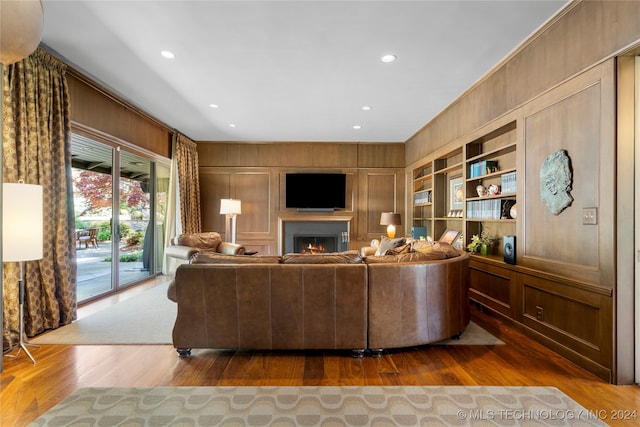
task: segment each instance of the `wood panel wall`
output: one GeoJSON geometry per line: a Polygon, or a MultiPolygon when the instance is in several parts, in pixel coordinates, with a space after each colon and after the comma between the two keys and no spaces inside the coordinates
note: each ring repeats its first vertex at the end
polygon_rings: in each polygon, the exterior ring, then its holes
{"type": "Polygon", "coordinates": [[[142,111],[132,106],[73,69],[69,68],[67,72],[67,81],[70,94],[71,116],[72,123],[78,124],[85,128],[100,132],[131,144],[168,159],[171,154],[171,136],[174,132],[163,124],[149,116],[142,111]]]}
{"type": "MultiPolygon", "coordinates": [[[[256,143],[198,142],[203,230],[225,232],[224,217],[219,214],[220,199],[230,197],[242,200],[242,214],[237,217],[237,238],[251,250],[255,250],[262,254],[278,254],[281,250],[280,229],[282,220],[347,220],[350,224],[350,247],[356,249],[385,234],[385,227],[379,225],[380,213],[386,211],[398,212],[405,218],[404,144],[393,143],[388,144],[332,143],[323,142],[313,143],[256,143]],[[284,202],[284,177],[287,172],[338,172],[347,174],[347,200],[346,209],[327,213],[309,212],[299,212],[294,209],[287,209],[284,202]]],[[[400,227],[397,234],[402,235],[406,232],[400,227]]]]}
{"type": "MultiPolygon", "coordinates": [[[[632,223],[616,221],[616,208],[622,206],[616,197],[624,197],[624,191],[616,186],[617,172],[616,108],[616,56],[630,53],[640,42],[640,2],[579,1],[568,5],[563,12],[536,33],[508,58],[406,142],[406,165],[414,164],[439,149],[464,140],[476,130],[508,115],[519,117],[518,154],[521,158],[518,168],[519,199],[517,245],[519,265],[514,267],[474,262],[472,268],[478,271],[478,285],[496,298],[484,300],[497,312],[513,320],[515,326],[605,379],[617,383],[633,383],[633,353],[627,345],[618,350],[616,343],[633,341],[633,335],[629,322],[631,313],[616,313],[616,309],[629,309],[629,304],[617,304],[614,296],[632,294],[633,281],[617,279],[617,272],[634,268],[627,256],[621,257],[626,264],[617,261],[616,236],[632,234],[632,223]],[[572,205],[558,216],[551,215],[540,199],[539,168],[543,159],[556,149],[566,149],[571,157],[573,172],[572,205]],[[582,209],[588,207],[598,208],[598,225],[582,224],[582,209]],[[617,228],[616,223],[628,228],[626,232],[617,228]]],[[[633,150],[627,147],[625,153],[633,157],[633,150]]]]}

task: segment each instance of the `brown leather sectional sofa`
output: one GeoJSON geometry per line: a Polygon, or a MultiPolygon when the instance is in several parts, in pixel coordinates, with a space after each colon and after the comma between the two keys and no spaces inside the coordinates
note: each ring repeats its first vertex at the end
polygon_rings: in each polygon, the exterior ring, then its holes
{"type": "Polygon", "coordinates": [[[355,252],[321,255],[250,256],[242,255],[194,255],[191,264],[179,265],[167,295],[179,305],[173,332],[173,343],[180,356],[189,356],[192,348],[263,350],[305,350],[316,349],[351,350],[357,357],[370,350],[376,355],[386,349],[428,344],[458,335],[464,331],[470,319],[467,295],[469,286],[468,253],[456,252],[454,257],[421,257],[414,254],[404,254],[387,257],[362,257],[355,252]]]}

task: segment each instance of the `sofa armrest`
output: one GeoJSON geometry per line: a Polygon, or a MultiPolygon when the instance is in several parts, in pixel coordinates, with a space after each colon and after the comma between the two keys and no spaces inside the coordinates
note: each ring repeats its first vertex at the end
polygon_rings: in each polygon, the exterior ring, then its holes
{"type": "Polygon", "coordinates": [[[222,241],[218,247],[217,252],[226,255],[241,255],[245,253],[245,246],[239,244],[227,242],[222,241]]]}
{"type": "Polygon", "coordinates": [[[192,257],[194,255],[200,251],[200,249],[192,247],[177,245],[170,245],[165,250],[165,254],[174,258],[181,260],[190,260],[192,257]]]}

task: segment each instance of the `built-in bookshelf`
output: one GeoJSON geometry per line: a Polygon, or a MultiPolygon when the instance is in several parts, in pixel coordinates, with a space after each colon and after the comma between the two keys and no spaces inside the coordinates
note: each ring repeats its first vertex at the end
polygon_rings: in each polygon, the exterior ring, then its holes
{"type": "Polygon", "coordinates": [[[493,257],[499,260],[502,256],[502,240],[504,235],[516,235],[517,197],[517,146],[516,121],[513,120],[468,141],[461,141],[450,149],[439,152],[412,167],[413,186],[412,201],[412,228],[417,230],[436,240],[448,230],[460,231],[460,240],[455,244],[460,248],[464,248],[471,240],[472,236],[485,234],[495,239],[493,257]]]}
{"type": "Polygon", "coordinates": [[[502,256],[502,243],[504,235],[515,235],[516,231],[517,201],[517,164],[516,160],[517,146],[516,121],[512,121],[487,134],[468,142],[465,146],[465,244],[469,243],[473,235],[486,235],[496,239],[493,250],[495,256],[502,256]]]}

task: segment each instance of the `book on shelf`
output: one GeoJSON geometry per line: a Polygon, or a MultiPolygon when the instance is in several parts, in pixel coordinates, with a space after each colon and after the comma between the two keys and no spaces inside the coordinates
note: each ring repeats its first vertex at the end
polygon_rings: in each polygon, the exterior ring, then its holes
{"type": "Polygon", "coordinates": [[[482,200],[468,201],[466,213],[468,219],[511,219],[510,212],[511,207],[517,202],[513,199],[488,199],[486,200],[482,200]]]}
{"type": "Polygon", "coordinates": [[[470,164],[469,177],[474,178],[482,176],[491,173],[498,171],[498,161],[484,160],[470,164]]]}
{"type": "Polygon", "coordinates": [[[420,205],[427,204],[431,203],[431,191],[425,191],[427,192],[422,192],[414,194],[414,205],[420,205]]]}
{"type": "Polygon", "coordinates": [[[501,175],[501,188],[502,194],[515,193],[517,192],[517,188],[516,173],[515,171],[507,173],[501,175]]]}

